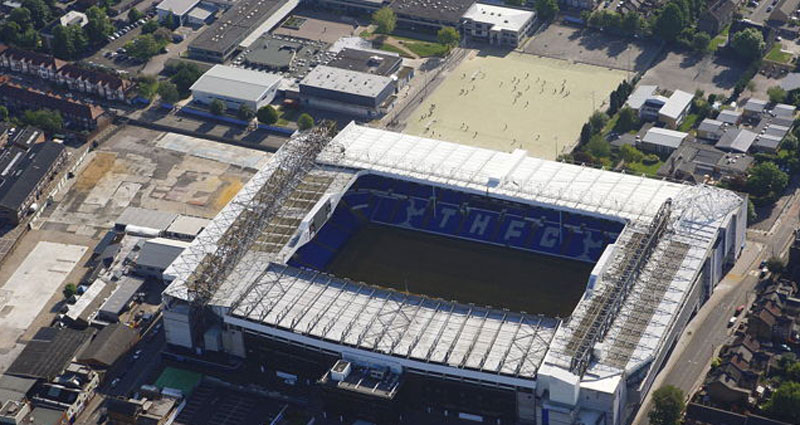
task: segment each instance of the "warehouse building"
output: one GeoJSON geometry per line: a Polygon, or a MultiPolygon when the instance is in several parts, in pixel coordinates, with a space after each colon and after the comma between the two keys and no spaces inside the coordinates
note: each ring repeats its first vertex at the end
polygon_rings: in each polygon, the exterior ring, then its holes
{"type": "Polygon", "coordinates": [[[221,100],[226,104],[227,108],[237,110],[244,105],[255,111],[261,107],[269,104],[274,98],[281,81],[281,76],[274,74],[261,72],[221,65],[215,65],[198,79],[191,87],[192,94],[195,101],[208,105],[215,100],[221,100]]]}
{"type": "Polygon", "coordinates": [[[396,88],[393,78],[326,66],[318,66],[307,75],[300,83],[300,99],[304,106],[343,113],[361,118],[370,119],[386,114],[394,99],[392,95],[396,88]]]}
{"type": "Polygon", "coordinates": [[[751,131],[744,129],[731,129],[724,134],[716,144],[715,147],[725,152],[740,153],[747,153],[753,143],[758,135],[751,131]]]}
{"type": "Polygon", "coordinates": [[[190,11],[196,7],[200,2],[200,0],[162,0],[156,7],[156,9],[159,20],[163,20],[171,15],[173,15],[177,17],[182,25],[187,23],[187,19],[190,11]]]}
{"type": "Polygon", "coordinates": [[[639,145],[642,151],[655,153],[661,155],[668,155],[681,145],[688,135],[687,133],[662,128],[652,127],[645,135],[639,145]]]}
{"type": "Polygon", "coordinates": [[[536,19],[536,14],[532,11],[479,3],[475,3],[468,10],[461,19],[461,27],[464,34],[472,38],[480,40],[496,45],[516,47],[529,33],[536,19]]]}
{"type": "Polygon", "coordinates": [[[127,207],[118,217],[115,221],[115,230],[119,232],[134,233],[146,233],[155,236],[161,235],[173,222],[179,216],[173,213],[136,207],[127,207]]]}
{"type": "Polygon", "coordinates": [[[186,242],[162,238],[148,239],[142,247],[134,269],[134,273],[146,277],[153,277],[158,279],[162,279],[162,274],[167,268],[183,251],[189,244],[186,242]]]}
{"type": "Polygon", "coordinates": [[[113,323],[118,322],[120,316],[129,308],[134,297],[139,291],[144,283],[144,279],[130,276],[126,276],[119,281],[116,289],[100,308],[97,315],[98,319],[113,323]]]}
{"type": "Polygon", "coordinates": [[[390,53],[350,48],[343,48],[326,66],[383,76],[391,76],[396,74],[401,68],[403,61],[399,55],[390,53]]]}
{"type": "Polygon", "coordinates": [[[693,94],[685,92],[677,89],[668,99],[664,105],[659,111],[659,121],[670,128],[677,128],[682,122],[686,116],[694,98],[693,94]]]}

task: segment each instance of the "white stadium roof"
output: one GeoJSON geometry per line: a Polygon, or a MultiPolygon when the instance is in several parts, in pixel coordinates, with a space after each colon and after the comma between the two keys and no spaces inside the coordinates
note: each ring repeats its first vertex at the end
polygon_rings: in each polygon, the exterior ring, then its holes
{"type": "MultiPolygon", "coordinates": [[[[575,345],[589,340],[594,356],[586,376],[608,376],[638,367],[659,353],[684,308],[683,302],[701,285],[694,284],[723,224],[735,212],[743,209],[743,200],[731,192],[705,186],[692,186],[582,166],[528,157],[524,151],[506,153],[370,128],[350,123],[316,157],[316,167],[310,170],[269,223],[262,229],[255,245],[239,258],[209,303],[224,314],[225,321],[257,332],[332,351],[366,351],[411,368],[477,379],[501,384],[534,387],[537,370],[543,365],[570,370],[575,345]],[[536,205],[566,209],[628,222],[613,248],[608,268],[566,321],[472,306],[390,291],[311,271],[302,271],[284,264],[303,242],[307,221],[327,199],[339,199],[362,170],[536,205]],[[626,248],[652,242],[642,268],[626,288],[627,297],[618,297],[619,278],[631,256],[642,255],[626,248]],[[616,313],[600,339],[586,339],[581,323],[595,324],[612,304],[616,313]],[[669,222],[659,219],[671,199],[669,222]],[[655,223],[660,223],[658,237],[652,236],[655,223]]],[[[174,280],[164,293],[169,298],[190,299],[187,283],[245,209],[258,208],[252,200],[298,143],[303,143],[302,136],[285,144],[163,274],[174,280]]]]}

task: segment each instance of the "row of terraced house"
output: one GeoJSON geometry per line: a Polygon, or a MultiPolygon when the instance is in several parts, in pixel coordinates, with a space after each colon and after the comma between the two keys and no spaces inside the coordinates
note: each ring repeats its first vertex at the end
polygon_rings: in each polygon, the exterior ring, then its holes
{"type": "Polygon", "coordinates": [[[118,76],[112,74],[84,68],[77,65],[60,60],[51,55],[34,52],[12,47],[0,45],[0,69],[7,70],[12,72],[36,76],[40,79],[58,84],[66,87],[69,91],[94,95],[113,101],[125,101],[126,93],[131,86],[130,82],[118,76]]]}

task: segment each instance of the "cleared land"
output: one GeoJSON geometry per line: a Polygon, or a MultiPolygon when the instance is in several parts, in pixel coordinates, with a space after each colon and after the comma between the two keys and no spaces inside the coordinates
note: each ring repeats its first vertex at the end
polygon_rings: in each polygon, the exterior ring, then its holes
{"type": "Polygon", "coordinates": [[[57,196],[55,208],[49,212],[41,228],[100,238],[126,206],[134,206],[210,218],[222,208],[252,175],[254,169],[264,163],[268,155],[262,152],[169,133],[162,133],[135,127],[125,127],[87,156],[72,185],[57,196]]]}
{"type": "Polygon", "coordinates": [[[642,77],[640,84],[652,84],[671,89],[679,89],[691,93],[699,89],[708,94],[712,93],[728,95],[732,92],[737,81],[745,70],[746,66],[732,59],[708,55],[703,57],[693,56],[672,52],[660,54],[654,64],[642,77]]]}
{"type": "Polygon", "coordinates": [[[439,87],[419,105],[410,116],[404,132],[508,152],[517,148],[525,149],[533,156],[548,159],[554,159],[577,140],[582,125],[595,109],[603,109],[609,94],[626,76],[626,72],[519,53],[511,53],[505,56],[478,55],[466,58],[439,87]]]}
{"type": "Polygon", "coordinates": [[[593,264],[573,261],[497,246],[380,225],[368,225],[358,232],[336,256],[327,270],[335,275],[403,291],[479,305],[489,305],[553,317],[568,317],[583,294],[593,264]]]}
{"type": "Polygon", "coordinates": [[[604,67],[637,72],[646,70],[660,50],[658,44],[642,41],[632,41],[628,39],[587,29],[571,27],[557,24],[552,24],[529,40],[524,47],[524,52],[542,56],[604,67]]]}

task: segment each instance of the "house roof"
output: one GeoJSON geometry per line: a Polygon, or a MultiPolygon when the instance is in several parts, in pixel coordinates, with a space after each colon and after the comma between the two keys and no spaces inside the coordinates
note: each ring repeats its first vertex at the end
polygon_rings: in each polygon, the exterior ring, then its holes
{"type": "Polygon", "coordinates": [[[82,362],[97,364],[108,367],[110,366],[126,353],[136,342],[138,338],[138,331],[120,323],[115,323],[107,326],[101,330],[80,356],[78,360],[82,362]]]}
{"type": "Polygon", "coordinates": [[[675,149],[679,147],[682,142],[688,135],[687,133],[656,127],[649,129],[643,138],[643,142],[655,145],[667,147],[675,149]]]}
{"type": "Polygon", "coordinates": [[[773,112],[778,116],[782,117],[793,118],[795,114],[797,108],[793,105],[784,104],[780,103],[773,108],[773,112]]]}
{"type": "Polygon", "coordinates": [[[228,98],[255,102],[261,99],[266,92],[279,84],[282,78],[280,75],[222,65],[215,65],[198,79],[191,87],[192,92],[197,91],[228,98]]]}
{"type": "Polygon", "coordinates": [[[45,142],[33,145],[15,164],[8,164],[12,169],[7,171],[3,169],[0,178],[0,206],[16,212],[36,188],[40,181],[45,178],[53,165],[66,150],[62,144],[54,142],[45,142]]]}
{"type": "Polygon", "coordinates": [[[25,50],[14,47],[8,47],[0,53],[7,58],[18,61],[23,61],[37,66],[41,66],[51,68],[57,70],[67,63],[67,62],[58,59],[51,55],[25,50]]]}
{"type": "Polygon", "coordinates": [[[58,96],[54,94],[41,92],[25,87],[10,83],[6,83],[0,86],[0,98],[13,99],[18,103],[27,104],[33,107],[38,107],[57,110],[63,114],[72,116],[91,121],[95,120],[104,114],[104,110],[99,106],[91,105],[58,96]]]}
{"type": "Polygon", "coordinates": [[[722,136],[715,146],[719,149],[744,153],[748,151],[755,140],[757,136],[757,134],[751,131],[744,129],[731,129],[723,134],[722,136]]]}
{"type": "Polygon", "coordinates": [[[63,76],[75,79],[86,81],[92,84],[100,84],[114,90],[127,88],[130,85],[128,81],[112,74],[84,68],[72,63],[62,66],[58,73],[63,76]]]}
{"type": "Polygon", "coordinates": [[[659,111],[659,114],[676,120],[690,105],[695,95],[679,90],[675,90],[664,105],[659,111]]]}
{"type": "Polygon", "coordinates": [[[716,119],[718,121],[724,122],[730,124],[736,124],[740,120],[742,113],[738,111],[730,110],[721,110],[716,119]]]}
{"type": "Polygon", "coordinates": [[[715,120],[713,119],[707,118],[702,121],[698,127],[698,131],[711,132],[715,132],[721,130],[724,124],[726,124],[721,121],[715,120]]]}
{"type": "Polygon", "coordinates": [[[744,110],[750,112],[756,112],[760,113],[768,106],[768,102],[764,100],[754,98],[750,98],[743,107],[744,110]]]}
{"type": "Polygon", "coordinates": [[[42,327],[35,335],[5,373],[12,375],[50,380],[61,373],[73,359],[77,355],[83,350],[94,332],[94,330],[79,331],[67,328],[42,327]]]}

